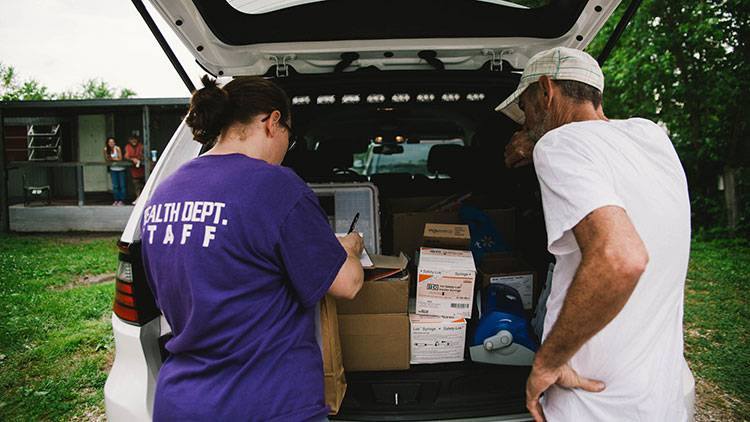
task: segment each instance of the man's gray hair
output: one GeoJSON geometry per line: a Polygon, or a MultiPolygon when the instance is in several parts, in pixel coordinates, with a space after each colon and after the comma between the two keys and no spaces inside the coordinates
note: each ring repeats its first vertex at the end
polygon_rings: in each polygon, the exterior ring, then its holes
{"type": "Polygon", "coordinates": [[[587,101],[591,102],[596,109],[601,105],[602,99],[602,93],[597,88],[582,82],[570,80],[553,80],[560,88],[564,95],[579,103],[587,101]]]}
{"type": "MultiPolygon", "coordinates": [[[[578,103],[589,102],[593,104],[594,108],[598,108],[602,102],[602,93],[597,88],[582,82],[570,80],[552,80],[558,86],[559,86],[563,94],[578,103]]],[[[531,93],[535,93],[538,88],[539,90],[539,82],[534,82],[527,88],[531,93]]]]}

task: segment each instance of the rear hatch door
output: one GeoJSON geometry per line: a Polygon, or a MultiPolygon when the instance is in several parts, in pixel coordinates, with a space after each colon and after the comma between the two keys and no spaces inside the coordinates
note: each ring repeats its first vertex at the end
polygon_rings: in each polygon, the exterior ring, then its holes
{"type": "Polygon", "coordinates": [[[371,67],[383,70],[473,70],[489,64],[494,67],[508,65],[521,70],[530,57],[540,51],[557,46],[585,48],[617,6],[620,0],[407,0],[184,0],[150,0],[204,69],[216,76],[258,75],[276,72],[284,76],[291,69],[299,73],[325,73],[371,67]]]}

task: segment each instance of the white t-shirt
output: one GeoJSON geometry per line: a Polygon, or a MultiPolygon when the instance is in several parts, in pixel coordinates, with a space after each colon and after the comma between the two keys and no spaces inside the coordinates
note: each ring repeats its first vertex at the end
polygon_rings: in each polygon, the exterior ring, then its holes
{"type": "Polygon", "coordinates": [[[625,210],[645,245],[649,255],[649,262],[632,295],[620,313],[603,329],[582,346],[569,363],[580,375],[605,382],[604,392],[594,393],[554,386],[545,393],[542,407],[549,421],[682,421],[688,418],[685,382],[693,382],[683,355],[683,298],[690,246],[690,209],[686,178],[679,159],[666,133],[654,123],[644,119],[634,118],[627,120],[573,122],[549,132],[539,140],[534,150],[534,163],[541,186],[549,250],[556,258],[544,327],[545,336],[550,331],[560,312],[569,286],[581,261],[581,253],[572,230],[587,214],[603,206],[618,206],[625,210]]]}

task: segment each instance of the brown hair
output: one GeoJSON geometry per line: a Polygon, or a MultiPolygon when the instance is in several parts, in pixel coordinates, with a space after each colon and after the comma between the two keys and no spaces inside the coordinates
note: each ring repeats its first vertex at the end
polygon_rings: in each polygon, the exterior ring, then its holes
{"type": "Polygon", "coordinates": [[[111,155],[115,150],[117,146],[116,140],[115,138],[110,136],[111,137],[107,137],[105,141],[105,148],[107,152],[107,154],[109,154],[111,155]],[[110,139],[116,142],[114,147],[110,147],[108,142],[110,139]]]}
{"type": "Polygon", "coordinates": [[[280,111],[282,124],[288,125],[291,119],[290,103],[286,93],[279,87],[269,80],[256,76],[245,76],[237,77],[223,87],[218,87],[215,79],[211,79],[205,74],[201,79],[204,87],[193,94],[191,100],[186,122],[191,128],[195,140],[203,144],[211,143],[230,125],[237,122],[245,123],[255,116],[262,114],[269,114],[275,110],[280,111]]]}

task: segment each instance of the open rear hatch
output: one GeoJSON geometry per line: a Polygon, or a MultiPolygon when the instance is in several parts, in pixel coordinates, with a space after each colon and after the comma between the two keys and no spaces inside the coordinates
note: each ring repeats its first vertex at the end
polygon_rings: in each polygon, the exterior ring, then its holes
{"type": "MultiPolygon", "coordinates": [[[[584,0],[519,0],[514,2],[498,0],[414,0],[404,1],[298,0],[274,1],[252,0],[196,0],[190,1],[150,0],[204,69],[215,76],[266,75],[286,79],[280,83],[291,95],[319,96],[327,84],[362,88],[363,98],[369,92],[359,85],[373,78],[372,85],[393,83],[393,78],[379,78],[365,72],[361,76],[349,73],[368,70],[396,77],[410,72],[458,71],[435,73],[436,78],[424,78],[419,88],[451,86],[451,76],[463,78],[479,69],[518,71],[537,52],[557,46],[585,48],[619,4],[619,0],[588,1],[584,0]],[[341,72],[349,74],[337,81],[332,80],[341,72]],[[313,80],[319,83],[314,90],[308,83],[313,80]],[[317,75],[304,80],[294,76],[317,75]]],[[[347,372],[348,391],[337,419],[374,420],[419,420],[525,414],[524,385],[530,368],[477,363],[466,360],[462,362],[412,366],[406,371],[347,372]]],[[[487,94],[512,91],[516,76],[507,73],[485,86],[487,94]]],[[[466,93],[477,89],[464,81],[466,93]]],[[[311,125],[301,116],[302,127],[311,125]]]]}
{"type": "Polygon", "coordinates": [[[583,0],[420,0],[400,1],[390,0],[368,1],[334,0],[198,0],[188,1],[150,0],[204,69],[216,76],[261,75],[274,70],[280,75],[286,75],[290,67],[300,73],[324,73],[353,70],[372,66],[381,70],[404,70],[429,69],[464,70],[479,69],[488,62],[498,66],[505,62],[516,69],[522,69],[529,58],[538,52],[556,46],[585,48],[617,6],[620,0],[587,1],[583,0]]]}

